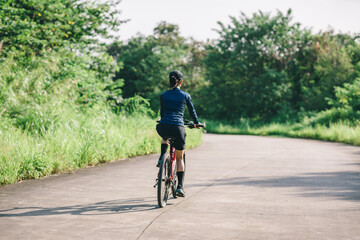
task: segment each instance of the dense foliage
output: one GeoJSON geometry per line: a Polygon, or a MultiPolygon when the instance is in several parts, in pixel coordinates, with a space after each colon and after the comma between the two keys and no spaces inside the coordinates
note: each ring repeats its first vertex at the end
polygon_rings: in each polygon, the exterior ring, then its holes
{"type": "Polygon", "coordinates": [[[293,23],[291,9],[285,14],[279,12],[275,15],[259,12],[250,17],[243,14],[238,18],[232,16],[230,25],[219,24],[219,38],[211,42],[203,43],[181,37],[177,26],[162,22],[154,30],[154,34],[146,37],[141,35],[134,37],[126,42],[117,42],[108,47],[108,52],[116,59],[121,70],[116,73],[115,80],[124,79],[124,97],[139,95],[150,100],[153,110],[158,111],[158,95],[168,87],[167,75],[170,70],[178,69],[184,72],[185,79],[183,89],[191,93],[199,114],[208,119],[235,121],[244,117],[259,122],[271,122],[298,121],[317,112],[333,107],[338,98],[339,93],[351,88],[360,74],[360,46],[356,37],[345,34],[335,34],[331,31],[314,34],[308,29],[303,29],[299,23],[293,23]]]}
{"type": "Polygon", "coordinates": [[[224,117],[228,120],[241,117],[245,117],[266,120],[285,120],[295,117],[298,111],[324,110],[329,107],[327,99],[335,97],[334,87],[341,87],[345,83],[350,83],[354,81],[353,75],[354,67],[351,63],[351,51],[359,51],[359,46],[349,36],[341,42],[343,35],[334,35],[330,33],[326,33],[319,35],[312,35],[309,30],[302,30],[299,24],[291,24],[291,10],[285,15],[279,12],[273,18],[268,14],[259,13],[250,18],[243,15],[238,19],[232,17],[232,24],[228,26],[221,25],[220,38],[216,45],[209,46],[206,61],[208,79],[211,83],[207,91],[212,94],[213,106],[217,104],[221,106],[225,106],[232,102],[231,110],[225,107],[211,108],[206,109],[218,118],[224,117]],[[355,49],[349,50],[350,46],[355,49]]]}
{"type": "MultiPolygon", "coordinates": [[[[156,134],[154,116],[147,100],[139,96],[123,99],[122,95],[123,79],[113,79],[120,66],[106,51],[98,40],[100,36],[109,36],[109,32],[113,27],[118,28],[120,21],[109,3],[99,4],[95,2],[66,0],[53,1],[33,0],[31,1],[1,1],[0,12],[0,185],[12,183],[20,180],[40,177],[59,172],[70,171],[77,168],[137,155],[153,153],[159,151],[159,138],[156,134]]],[[[189,132],[189,148],[200,144],[201,132],[189,132]]]]}
{"type": "Polygon", "coordinates": [[[109,29],[116,30],[122,21],[119,18],[119,11],[114,7],[115,3],[111,1],[107,1],[107,3],[98,3],[94,1],[62,0],[19,0],[15,1],[11,0],[0,0],[0,41],[2,41],[2,48],[6,51],[13,49],[17,49],[31,54],[35,53],[38,54],[45,50],[49,50],[63,46],[69,43],[78,44],[88,44],[96,41],[95,36],[109,37],[109,29]]]}
{"type": "Polygon", "coordinates": [[[154,28],[154,35],[146,37],[141,35],[131,38],[125,45],[121,42],[116,42],[109,46],[108,51],[117,61],[121,69],[116,74],[114,81],[118,81],[120,79],[124,79],[125,83],[123,90],[123,95],[125,98],[139,95],[150,100],[152,108],[157,111],[159,108],[159,95],[165,90],[169,88],[168,73],[176,68],[182,71],[186,79],[183,90],[200,89],[204,84],[203,66],[202,57],[204,50],[201,43],[193,40],[186,42],[184,38],[180,36],[179,29],[177,25],[162,22],[154,28]]]}

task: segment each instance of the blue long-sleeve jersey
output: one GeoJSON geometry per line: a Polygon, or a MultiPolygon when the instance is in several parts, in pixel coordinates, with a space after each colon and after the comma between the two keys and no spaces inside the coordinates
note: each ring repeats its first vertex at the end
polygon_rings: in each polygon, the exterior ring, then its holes
{"type": "Polygon", "coordinates": [[[161,94],[160,99],[160,103],[161,107],[160,111],[161,117],[161,123],[164,123],[173,125],[184,126],[183,115],[184,117],[185,106],[187,106],[190,114],[195,124],[199,123],[197,115],[194,107],[192,101],[191,96],[187,93],[177,88],[175,88],[165,92],[161,94]]]}

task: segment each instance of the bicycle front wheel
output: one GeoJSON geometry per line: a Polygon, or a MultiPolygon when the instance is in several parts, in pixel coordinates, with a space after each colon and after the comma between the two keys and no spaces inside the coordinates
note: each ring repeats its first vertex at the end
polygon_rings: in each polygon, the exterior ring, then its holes
{"type": "Polygon", "coordinates": [[[170,180],[169,168],[171,163],[170,158],[168,154],[165,154],[162,158],[159,170],[158,177],[157,195],[158,205],[162,208],[166,206],[169,194],[170,180]]]}
{"type": "MultiPolygon", "coordinates": [[[[173,173],[173,180],[171,186],[172,194],[174,198],[177,198],[177,192],[176,194],[177,184],[177,165],[175,162],[175,165],[173,173]]],[[[170,170],[171,172],[171,169],[170,170]]]]}

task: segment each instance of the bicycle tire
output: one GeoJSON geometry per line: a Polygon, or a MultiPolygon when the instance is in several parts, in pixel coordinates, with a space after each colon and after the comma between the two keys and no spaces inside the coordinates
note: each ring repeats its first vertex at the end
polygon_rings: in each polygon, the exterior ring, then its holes
{"type": "Polygon", "coordinates": [[[178,197],[176,192],[178,180],[177,182],[177,165],[175,162],[175,166],[173,174],[173,179],[171,187],[173,198],[177,198],[178,197]]]}
{"type": "Polygon", "coordinates": [[[166,206],[168,198],[169,189],[170,185],[169,176],[169,171],[168,171],[170,163],[171,163],[170,158],[168,154],[166,154],[162,157],[158,175],[157,197],[159,207],[162,208],[166,206]]]}

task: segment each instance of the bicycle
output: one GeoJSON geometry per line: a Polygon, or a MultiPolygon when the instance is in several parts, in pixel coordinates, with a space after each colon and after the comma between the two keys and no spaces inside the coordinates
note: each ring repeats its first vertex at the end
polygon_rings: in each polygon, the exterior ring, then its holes
{"type": "MultiPolygon", "coordinates": [[[[171,138],[167,140],[170,142],[170,153],[167,152],[161,157],[160,162],[159,170],[154,188],[157,187],[157,199],[159,207],[162,208],[166,206],[169,195],[169,188],[171,191],[173,198],[177,198],[176,192],[177,186],[176,163],[175,148],[173,147],[174,139],[171,138]]],[[[205,124],[195,124],[191,121],[185,120],[183,124],[191,129],[197,127],[205,127],[205,124]]],[[[185,159],[185,152],[183,158],[185,167],[184,174],[184,179],[185,177],[186,164],[185,159]]]]}

